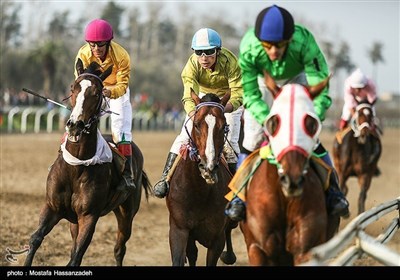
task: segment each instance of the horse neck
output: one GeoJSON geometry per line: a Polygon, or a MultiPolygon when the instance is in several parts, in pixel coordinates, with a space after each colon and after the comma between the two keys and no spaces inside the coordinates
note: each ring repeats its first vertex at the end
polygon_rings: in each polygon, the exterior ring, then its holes
{"type": "Polygon", "coordinates": [[[83,133],[80,138],[78,143],[74,143],[67,140],[66,145],[66,150],[73,156],[81,160],[85,160],[90,159],[95,156],[97,149],[97,139],[98,141],[97,132],[97,126],[94,126],[90,131],[90,133],[88,134],[83,133]]]}

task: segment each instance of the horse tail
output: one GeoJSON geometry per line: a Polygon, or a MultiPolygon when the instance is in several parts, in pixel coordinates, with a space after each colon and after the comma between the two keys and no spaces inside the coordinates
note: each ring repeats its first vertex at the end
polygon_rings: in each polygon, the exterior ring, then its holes
{"type": "Polygon", "coordinates": [[[147,174],[143,169],[142,172],[142,185],[145,191],[146,200],[148,201],[149,196],[150,194],[153,195],[152,186],[150,182],[149,178],[147,174]]]}

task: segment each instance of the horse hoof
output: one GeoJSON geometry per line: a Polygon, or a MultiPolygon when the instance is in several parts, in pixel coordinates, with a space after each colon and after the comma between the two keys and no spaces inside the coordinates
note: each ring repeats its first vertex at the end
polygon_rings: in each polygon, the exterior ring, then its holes
{"type": "Polygon", "coordinates": [[[223,251],[220,257],[220,258],[223,263],[229,265],[233,265],[236,261],[236,257],[234,253],[233,252],[229,253],[227,251],[223,251]]]}

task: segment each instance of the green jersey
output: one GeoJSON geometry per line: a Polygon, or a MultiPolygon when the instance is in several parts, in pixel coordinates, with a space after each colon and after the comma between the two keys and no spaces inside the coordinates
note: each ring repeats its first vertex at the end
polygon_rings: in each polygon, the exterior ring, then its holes
{"type": "MultiPolygon", "coordinates": [[[[313,35],[305,28],[296,24],[294,34],[281,60],[271,61],[260,42],[255,35],[254,28],[249,29],[242,39],[240,46],[239,63],[242,72],[243,102],[245,108],[251,112],[251,113],[260,124],[263,124],[270,111],[268,104],[262,99],[262,95],[258,83],[258,76],[263,76],[265,70],[271,75],[274,80],[289,80],[304,72],[306,76],[308,84],[313,85],[317,84],[323,80],[329,75],[327,63],[323,54],[315,40],[313,35]]],[[[317,114],[322,121],[324,120],[326,111],[331,105],[332,101],[328,94],[328,87],[326,87],[320,95],[314,99],[314,106],[317,114]]]]}

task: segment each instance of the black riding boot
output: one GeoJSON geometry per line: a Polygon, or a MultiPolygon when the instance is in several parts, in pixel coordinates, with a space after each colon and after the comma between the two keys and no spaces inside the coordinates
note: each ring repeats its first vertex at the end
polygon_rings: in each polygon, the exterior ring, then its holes
{"type": "Polygon", "coordinates": [[[339,186],[335,170],[333,170],[330,179],[330,184],[326,192],[326,201],[328,213],[331,215],[337,215],[341,216],[345,218],[349,217],[349,204],[346,198],[342,192],[339,188],[339,186]]]}
{"type": "Polygon", "coordinates": [[[228,163],[228,167],[230,172],[231,172],[232,175],[235,175],[236,171],[236,169],[237,163],[228,163]]]}
{"type": "Polygon", "coordinates": [[[119,191],[123,191],[129,193],[133,191],[136,187],[135,183],[134,182],[132,167],[132,156],[125,156],[126,158],[125,166],[123,171],[121,180],[117,187],[118,192],[119,191]]]}
{"type": "Polygon", "coordinates": [[[166,180],[168,174],[174,163],[177,156],[177,154],[170,152],[168,155],[164,169],[160,181],[158,181],[154,187],[154,195],[159,198],[164,198],[167,194],[169,189],[169,185],[167,181],[166,180]]]}

